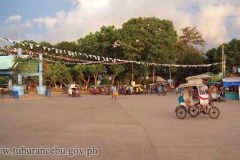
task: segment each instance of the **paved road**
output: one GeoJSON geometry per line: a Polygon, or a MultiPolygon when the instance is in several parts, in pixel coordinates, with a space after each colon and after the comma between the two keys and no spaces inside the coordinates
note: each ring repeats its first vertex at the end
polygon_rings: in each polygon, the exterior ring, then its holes
{"type": "MultiPolygon", "coordinates": [[[[85,94],[78,98],[70,98],[63,94],[54,94],[50,97],[46,97],[34,95],[27,95],[25,98],[15,99],[0,100],[0,148],[15,148],[15,152],[34,152],[33,149],[37,152],[42,148],[54,149],[55,154],[62,149],[69,149],[70,157],[75,151],[76,155],[70,158],[73,160],[78,159],[111,160],[191,160],[214,160],[239,159],[240,155],[240,101],[215,102],[215,105],[219,107],[221,114],[219,118],[215,120],[211,119],[208,115],[200,115],[194,119],[188,115],[184,120],[177,119],[174,110],[177,105],[177,96],[173,93],[169,93],[165,96],[158,96],[155,94],[122,96],[118,96],[117,100],[111,99],[110,96],[97,95],[96,96],[85,94]],[[83,148],[89,153],[94,153],[88,157],[78,154],[76,148],[83,148]]],[[[14,155],[8,156],[4,155],[0,155],[0,159],[12,160],[59,160],[69,159],[68,155],[14,155]]]]}

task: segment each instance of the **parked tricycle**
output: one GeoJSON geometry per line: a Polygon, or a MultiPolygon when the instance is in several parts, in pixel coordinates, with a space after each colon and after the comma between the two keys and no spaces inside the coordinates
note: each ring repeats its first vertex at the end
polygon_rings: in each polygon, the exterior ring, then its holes
{"type": "Polygon", "coordinates": [[[80,87],[79,86],[75,84],[71,84],[68,89],[68,96],[71,97],[80,97],[80,87]]]}

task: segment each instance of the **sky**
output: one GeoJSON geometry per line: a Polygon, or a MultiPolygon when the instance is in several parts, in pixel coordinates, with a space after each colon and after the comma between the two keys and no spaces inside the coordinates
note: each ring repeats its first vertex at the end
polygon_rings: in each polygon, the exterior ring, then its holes
{"type": "MultiPolygon", "coordinates": [[[[99,29],[103,26],[114,26],[117,28],[121,28],[123,24],[132,18],[147,17],[155,17],[161,19],[166,19],[172,21],[175,29],[180,37],[181,33],[181,29],[187,27],[197,27],[207,44],[206,46],[206,50],[219,47],[222,43],[227,43],[235,38],[240,40],[240,0],[0,0],[0,37],[15,40],[32,40],[38,43],[43,41],[55,44],[65,41],[71,42],[84,37],[91,32],[94,33],[101,30],[99,29]]],[[[11,44],[9,43],[0,41],[0,46],[11,44]]]]}

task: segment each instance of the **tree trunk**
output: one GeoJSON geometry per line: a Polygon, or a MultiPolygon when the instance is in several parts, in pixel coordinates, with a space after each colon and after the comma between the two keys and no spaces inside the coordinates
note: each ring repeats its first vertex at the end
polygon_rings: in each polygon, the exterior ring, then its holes
{"type": "Polygon", "coordinates": [[[96,86],[97,82],[98,74],[92,76],[94,76],[94,82],[96,86]]]}
{"type": "Polygon", "coordinates": [[[116,74],[114,74],[112,78],[112,85],[114,85],[115,77],[116,79],[116,74]]]}
{"type": "Polygon", "coordinates": [[[65,86],[66,86],[68,85],[64,82],[61,83],[65,86]]]}
{"type": "Polygon", "coordinates": [[[89,75],[88,78],[86,82],[86,89],[88,87],[90,80],[91,77],[89,75]]]}
{"type": "MultiPolygon", "coordinates": [[[[81,79],[85,82],[83,83],[87,83],[87,80],[85,80],[84,76],[85,75],[81,73],[80,75],[81,79]]],[[[89,76],[88,75],[88,77],[89,77],[89,76]]]]}
{"type": "Polygon", "coordinates": [[[56,86],[56,81],[54,81],[54,85],[56,88],[57,84],[56,86]]]}

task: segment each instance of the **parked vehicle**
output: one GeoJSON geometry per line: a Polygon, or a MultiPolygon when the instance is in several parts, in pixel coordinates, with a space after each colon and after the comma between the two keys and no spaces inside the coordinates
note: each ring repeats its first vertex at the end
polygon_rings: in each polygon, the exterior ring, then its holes
{"type": "Polygon", "coordinates": [[[89,88],[89,90],[90,94],[94,95],[102,93],[101,92],[101,90],[102,86],[100,85],[91,85],[89,88]]]}
{"type": "Polygon", "coordinates": [[[75,84],[71,84],[68,89],[68,96],[71,97],[80,97],[80,89],[79,85],[75,84]]]}
{"type": "Polygon", "coordinates": [[[109,85],[102,85],[100,90],[100,94],[103,95],[110,95],[111,93],[111,86],[109,85]]]}
{"type": "Polygon", "coordinates": [[[7,92],[9,90],[8,87],[9,85],[8,84],[3,84],[1,89],[0,87],[0,92],[3,93],[7,92]]]}
{"type": "Polygon", "coordinates": [[[129,85],[119,85],[118,88],[118,93],[121,94],[126,94],[127,91],[126,90],[128,86],[129,85]]]}
{"type": "Polygon", "coordinates": [[[143,90],[142,86],[143,85],[137,84],[133,86],[133,90],[132,93],[137,93],[135,94],[144,93],[144,88],[143,90]]]}

